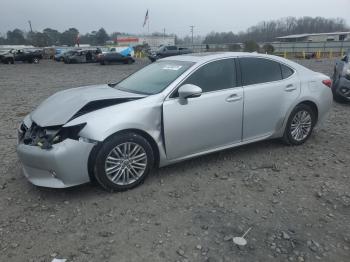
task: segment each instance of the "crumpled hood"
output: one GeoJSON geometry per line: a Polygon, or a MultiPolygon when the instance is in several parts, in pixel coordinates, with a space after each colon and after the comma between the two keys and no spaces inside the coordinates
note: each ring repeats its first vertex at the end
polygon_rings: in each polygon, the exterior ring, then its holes
{"type": "Polygon", "coordinates": [[[31,113],[31,119],[37,124],[42,127],[51,126],[63,125],[69,121],[77,112],[90,102],[105,100],[116,99],[115,104],[118,104],[118,99],[122,102],[127,101],[130,99],[135,99],[144,97],[146,96],[122,91],[115,88],[110,87],[107,85],[82,86],[84,87],[73,88],[58,92],[45,100],[31,113]]]}

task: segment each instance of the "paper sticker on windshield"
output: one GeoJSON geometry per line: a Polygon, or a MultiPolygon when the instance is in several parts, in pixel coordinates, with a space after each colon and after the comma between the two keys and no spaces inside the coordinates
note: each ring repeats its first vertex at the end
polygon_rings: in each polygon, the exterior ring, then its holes
{"type": "Polygon", "coordinates": [[[176,71],[180,69],[181,68],[183,67],[180,65],[166,65],[161,69],[166,70],[172,70],[176,71]]]}

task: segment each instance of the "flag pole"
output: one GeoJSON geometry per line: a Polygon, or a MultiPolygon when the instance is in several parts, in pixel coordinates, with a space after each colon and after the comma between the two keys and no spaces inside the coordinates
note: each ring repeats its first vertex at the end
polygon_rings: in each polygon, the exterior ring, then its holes
{"type": "Polygon", "coordinates": [[[148,11],[148,22],[147,20],[148,24],[148,36],[150,34],[149,29],[150,20],[149,17],[149,9],[148,11]]]}

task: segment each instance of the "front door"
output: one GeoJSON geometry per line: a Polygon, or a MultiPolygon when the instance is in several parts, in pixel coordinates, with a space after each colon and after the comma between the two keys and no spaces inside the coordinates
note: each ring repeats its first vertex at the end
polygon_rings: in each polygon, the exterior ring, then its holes
{"type": "Polygon", "coordinates": [[[202,94],[200,97],[192,98],[182,101],[175,92],[169,99],[164,102],[163,108],[164,136],[165,140],[167,159],[174,159],[183,157],[213,149],[218,147],[240,142],[242,137],[243,87],[237,87],[235,64],[234,59],[225,59],[208,63],[197,70],[186,79],[182,84],[193,84],[202,88],[202,94]]]}

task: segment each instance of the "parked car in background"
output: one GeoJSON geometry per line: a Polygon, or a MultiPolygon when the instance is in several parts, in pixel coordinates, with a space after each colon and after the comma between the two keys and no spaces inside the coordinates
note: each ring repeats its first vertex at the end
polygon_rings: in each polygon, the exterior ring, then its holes
{"type": "Polygon", "coordinates": [[[316,125],[323,122],[332,104],[331,80],[327,76],[310,70],[292,61],[274,56],[252,53],[232,53],[228,52],[177,56],[162,59],[143,68],[118,83],[80,87],[58,92],[41,103],[33,112],[26,116],[18,130],[18,140],[17,151],[25,175],[29,181],[38,186],[62,188],[73,186],[95,180],[108,191],[120,191],[130,189],[142,183],[154,167],[160,167],[201,155],[266,139],[280,138],[290,145],[300,145],[307,141],[316,125]]]}
{"type": "Polygon", "coordinates": [[[333,79],[333,83],[332,88],[334,99],[339,102],[349,102],[350,100],[350,49],[345,56],[340,60],[336,62],[332,79],[333,79]]]}
{"type": "Polygon", "coordinates": [[[64,62],[65,57],[72,55],[74,52],[79,50],[81,49],[71,49],[69,50],[70,49],[66,50],[58,54],[54,55],[54,60],[60,62],[64,62]]]}
{"type": "Polygon", "coordinates": [[[41,49],[20,49],[18,50],[12,49],[7,51],[0,54],[0,59],[2,63],[10,64],[14,64],[16,60],[17,61],[32,63],[38,64],[41,58],[43,58],[42,51],[41,49]]]}
{"type": "Polygon", "coordinates": [[[101,53],[101,49],[97,48],[93,48],[95,49],[90,49],[74,50],[73,52],[66,56],[64,56],[64,62],[68,64],[73,63],[92,63],[97,62],[97,56],[101,53]]]}
{"type": "Polygon", "coordinates": [[[151,51],[151,52],[148,56],[149,59],[153,62],[159,59],[167,57],[185,54],[189,54],[193,51],[187,48],[186,48],[174,46],[161,46],[160,48],[155,51],[151,51]]]}
{"type": "Polygon", "coordinates": [[[102,65],[106,65],[114,63],[116,63],[131,64],[135,62],[134,58],[129,55],[125,56],[117,52],[105,52],[107,53],[103,53],[99,54],[97,58],[99,63],[102,65]]]}

